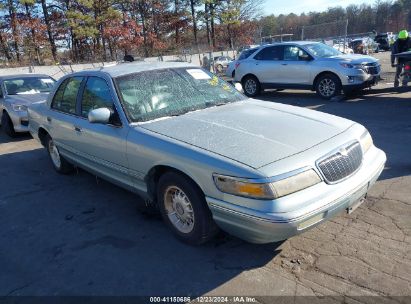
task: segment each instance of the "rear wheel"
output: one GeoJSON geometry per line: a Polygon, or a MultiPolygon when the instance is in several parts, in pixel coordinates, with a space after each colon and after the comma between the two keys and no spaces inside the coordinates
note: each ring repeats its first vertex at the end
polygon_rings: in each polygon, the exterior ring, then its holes
{"type": "Polygon", "coordinates": [[[7,112],[4,112],[2,116],[1,123],[3,129],[8,136],[13,138],[16,137],[17,133],[15,132],[13,123],[7,112]]]}
{"type": "Polygon", "coordinates": [[[158,204],[163,220],[177,237],[184,242],[195,245],[204,243],[212,238],[217,233],[218,229],[212,218],[211,212],[208,208],[204,195],[198,187],[191,180],[180,174],[172,172],[168,172],[161,177],[158,184],[157,191],[158,204]]]}
{"type": "Polygon", "coordinates": [[[67,174],[73,171],[74,167],[62,156],[61,155],[53,139],[48,135],[47,134],[45,141],[45,146],[47,150],[53,165],[53,166],[57,172],[63,174],[67,174]]]}
{"type": "Polygon", "coordinates": [[[258,79],[254,76],[250,76],[247,76],[243,79],[242,84],[244,91],[245,95],[249,97],[254,97],[260,94],[261,90],[261,85],[258,79]]]}
{"type": "Polygon", "coordinates": [[[316,83],[316,91],[319,96],[324,99],[330,99],[338,95],[340,95],[342,88],[341,82],[337,75],[331,74],[325,74],[318,79],[316,83]]]}

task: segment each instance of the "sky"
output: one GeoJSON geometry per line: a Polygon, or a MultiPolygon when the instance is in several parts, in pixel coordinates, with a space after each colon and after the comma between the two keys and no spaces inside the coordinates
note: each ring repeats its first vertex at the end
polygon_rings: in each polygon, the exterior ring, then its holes
{"type": "Polygon", "coordinates": [[[339,6],[345,7],[351,4],[355,4],[359,5],[363,3],[369,4],[373,4],[376,0],[265,0],[264,9],[264,15],[269,15],[274,14],[274,15],[294,13],[298,15],[304,12],[307,13],[311,11],[325,11],[328,7],[332,7],[339,6]]]}

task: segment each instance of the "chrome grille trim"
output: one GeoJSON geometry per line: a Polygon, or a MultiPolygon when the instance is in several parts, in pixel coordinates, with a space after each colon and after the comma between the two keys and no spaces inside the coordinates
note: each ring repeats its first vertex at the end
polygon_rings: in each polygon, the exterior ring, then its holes
{"type": "Polygon", "coordinates": [[[323,157],[316,162],[318,168],[327,183],[332,184],[340,182],[348,178],[352,175],[361,167],[362,161],[362,155],[363,157],[361,146],[358,140],[350,143],[346,144],[323,157]]]}

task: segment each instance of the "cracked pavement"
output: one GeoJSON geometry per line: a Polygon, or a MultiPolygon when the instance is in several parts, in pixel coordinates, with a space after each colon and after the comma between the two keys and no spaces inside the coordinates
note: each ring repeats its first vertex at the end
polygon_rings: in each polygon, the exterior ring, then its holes
{"type": "Polygon", "coordinates": [[[264,93],[261,99],[307,107],[352,119],[365,125],[373,136],[375,144],[387,153],[388,161],[381,178],[369,193],[366,202],[350,215],[342,214],[305,233],[280,243],[264,245],[252,245],[222,233],[210,243],[200,247],[191,247],[176,241],[158,217],[139,212],[137,206],[138,197],[80,170],[73,175],[63,176],[54,172],[44,149],[27,135],[11,140],[1,133],[0,138],[0,166],[1,170],[0,197],[0,295],[185,295],[239,295],[256,296],[259,303],[271,302],[266,296],[297,295],[314,296],[330,296],[327,301],[350,303],[410,303],[411,292],[411,93],[394,93],[377,90],[364,96],[338,102],[321,101],[313,93],[288,91],[264,93]]]}

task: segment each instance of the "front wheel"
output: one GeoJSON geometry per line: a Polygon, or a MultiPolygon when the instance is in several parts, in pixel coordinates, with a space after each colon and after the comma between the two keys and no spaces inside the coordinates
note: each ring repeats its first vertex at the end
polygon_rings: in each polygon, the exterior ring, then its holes
{"type": "Polygon", "coordinates": [[[48,152],[50,158],[52,162],[53,166],[57,172],[63,174],[67,174],[74,170],[73,169],[74,167],[62,156],[61,155],[53,139],[48,135],[47,136],[45,142],[45,146],[48,152]]]}
{"type": "Polygon", "coordinates": [[[211,212],[208,208],[204,195],[198,187],[191,180],[180,174],[172,172],[167,172],[160,178],[157,189],[157,194],[158,204],[163,220],[177,237],[184,242],[194,245],[198,245],[204,243],[212,238],[218,231],[217,227],[212,218],[211,212]]]}
{"type": "Polygon", "coordinates": [[[8,136],[13,138],[17,135],[14,129],[14,126],[12,121],[7,112],[4,112],[1,119],[1,124],[3,129],[8,136]]]}
{"type": "Polygon", "coordinates": [[[243,79],[242,83],[245,95],[249,97],[254,97],[260,94],[261,89],[261,85],[258,79],[254,76],[247,76],[243,79]]]}
{"type": "Polygon", "coordinates": [[[340,94],[342,89],[342,87],[340,79],[336,75],[330,74],[325,74],[318,79],[316,83],[316,91],[319,96],[324,99],[328,99],[328,100],[340,94]]]}

